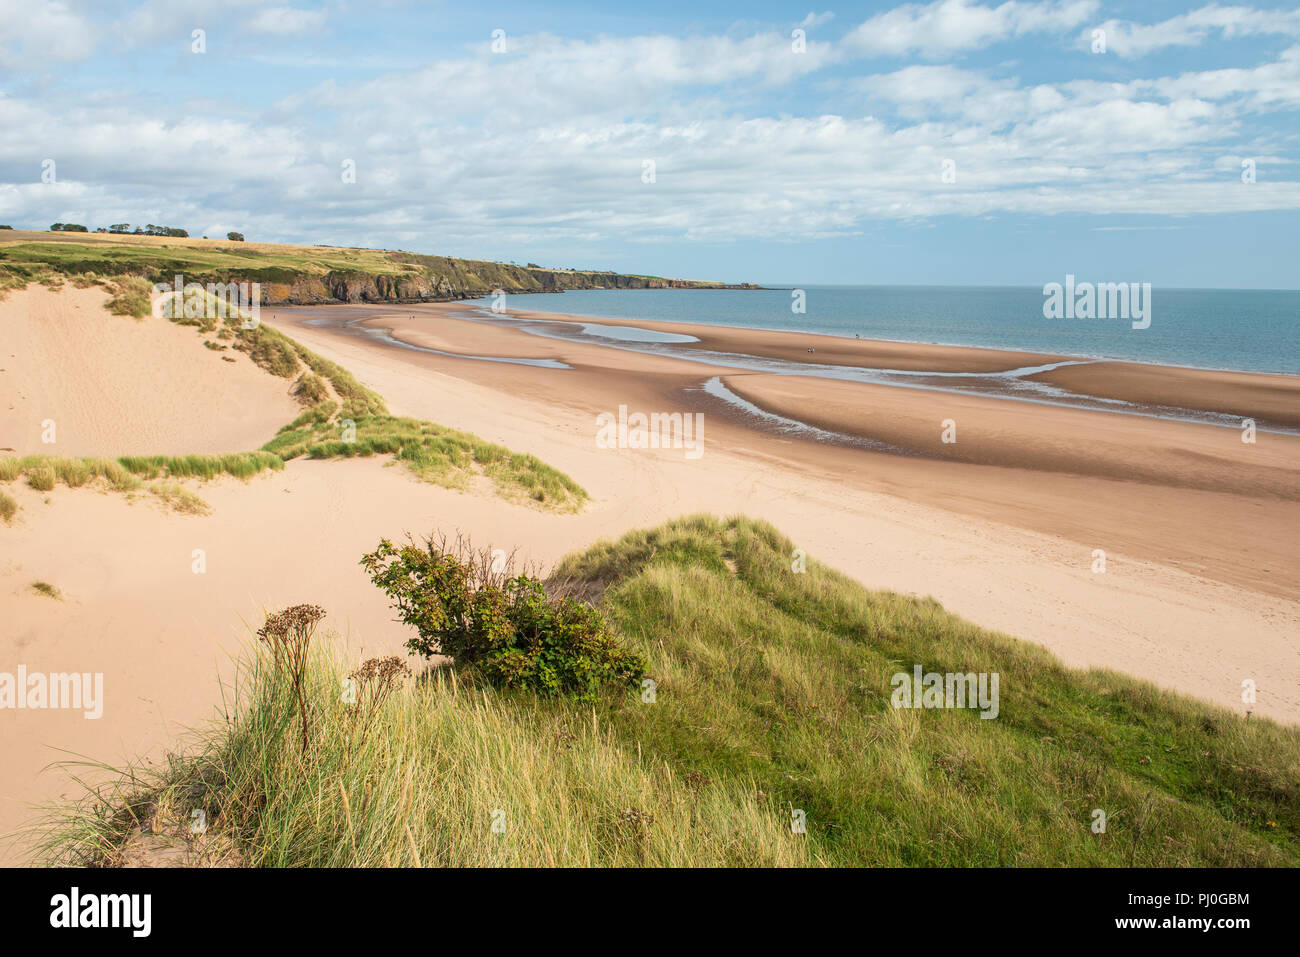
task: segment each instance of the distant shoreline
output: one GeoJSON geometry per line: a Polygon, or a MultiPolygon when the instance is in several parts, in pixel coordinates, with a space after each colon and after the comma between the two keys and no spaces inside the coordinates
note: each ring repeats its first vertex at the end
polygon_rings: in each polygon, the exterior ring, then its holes
{"type": "MultiPolygon", "coordinates": [[[[367,338],[380,338],[395,346],[456,359],[560,369],[570,368],[554,357],[542,357],[546,342],[571,342],[650,355],[743,374],[767,374],[813,381],[976,397],[1236,429],[1248,418],[1260,432],[1300,436],[1300,375],[1196,369],[1188,367],[978,347],[846,338],[822,334],[688,323],[574,316],[558,313],[512,310],[503,316],[457,314],[452,303],[431,306],[449,318],[527,334],[538,341],[536,348],[477,350],[473,354],[432,347],[413,332],[407,316],[384,310],[368,315],[353,307],[317,307],[330,312],[308,321],[310,325],[367,338]],[[617,340],[581,329],[593,325],[681,336],[684,327],[691,329],[690,342],[617,340]]],[[[793,410],[789,417],[811,427],[829,428],[806,410],[793,410]]]]}
{"type": "MultiPolygon", "coordinates": [[[[1300,377],[1249,373],[1218,373],[1133,363],[1077,362],[1047,354],[904,344],[692,324],[693,342],[629,343],[581,333],[584,323],[683,332],[682,324],[515,312],[500,321],[471,315],[474,307],[461,303],[416,307],[328,306],[267,316],[263,320],[342,355],[362,369],[426,371],[495,392],[520,409],[560,405],[577,423],[619,408],[705,413],[708,456],[725,452],[754,458],[754,482],[765,482],[763,463],[779,459],[820,480],[832,476],[848,490],[861,484],[915,501],[1076,540],[1085,556],[1096,546],[1187,569],[1226,583],[1295,599],[1294,553],[1288,538],[1300,497],[1294,474],[1300,430],[1300,377]],[[1213,527],[1192,528],[1181,517],[1211,507],[1235,530],[1226,537],[1213,527]],[[834,378],[864,368],[896,370],[889,379],[834,378]],[[1157,406],[1183,406],[1203,418],[1167,416],[1157,406]],[[767,366],[731,364],[735,354],[771,360],[767,366]],[[1258,443],[1243,442],[1245,417],[1255,420],[1258,443]],[[941,438],[946,420],[955,422],[957,439],[951,445],[941,438]],[[1041,396],[1041,389],[1061,389],[1069,403],[1041,396]],[[956,392],[943,384],[956,378],[974,388],[956,392]],[[1025,402],[1021,385],[1040,392],[1025,402]],[[1135,414],[1115,414],[1131,404],[1135,414]]],[[[408,380],[418,396],[427,386],[418,372],[408,380]]]]}
{"type": "MultiPolygon", "coordinates": [[[[662,345],[661,349],[687,357],[689,352],[719,353],[773,360],[798,366],[811,364],[883,372],[861,381],[1042,401],[1073,399],[1059,404],[1103,409],[1106,402],[1128,403],[1137,412],[1161,416],[1161,409],[1210,413],[1215,416],[1258,418],[1260,427],[1300,431],[1300,376],[1232,370],[1207,370],[1193,367],[1016,350],[877,339],[853,339],[829,334],[653,320],[649,321],[599,317],[599,324],[677,333],[687,326],[698,343],[662,345]],[[1012,385],[1019,386],[1020,396],[1012,394],[1012,385]],[[1069,395],[1052,396],[1055,389],[1069,395]]],[[[513,310],[512,315],[537,321],[591,324],[593,317],[513,310]]],[[[1238,421],[1205,423],[1238,427],[1238,421]]]]}
{"type": "MultiPolygon", "coordinates": [[[[521,309],[506,302],[507,311],[513,314],[546,315],[573,320],[654,328],[661,323],[678,332],[701,327],[722,328],[755,333],[774,333],[825,338],[836,341],[930,347],[945,349],[966,349],[1047,357],[1052,361],[1110,362],[1218,373],[1283,376],[1292,379],[1300,378],[1300,372],[1221,365],[1213,365],[1175,358],[1170,359],[1077,349],[1044,349],[1030,344],[1022,345],[953,341],[941,339],[902,338],[876,334],[858,336],[823,325],[817,329],[785,326],[748,325],[711,317],[708,321],[660,316],[649,318],[612,316],[602,313],[578,313],[565,311],[566,306],[521,309]]],[[[948,286],[852,286],[833,286],[826,289],[935,290],[960,290],[968,287],[948,286]]],[[[1030,287],[977,287],[986,290],[1037,291],[1030,287]]],[[[468,297],[458,301],[470,305],[479,304],[485,297],[468,297]]],[[[1242,290],[1246,292],[1270,292],[1291,293],[1291,290],[1242,290]]],[[[764,287],[763,291],[784,291],[777,287],[764,287]]]]}

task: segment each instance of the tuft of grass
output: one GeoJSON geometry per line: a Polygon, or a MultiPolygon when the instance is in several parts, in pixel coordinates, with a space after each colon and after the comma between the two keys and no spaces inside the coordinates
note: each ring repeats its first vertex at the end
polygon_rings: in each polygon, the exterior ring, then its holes
{"type": "Polygon", "coordinates": [[[764,522],[696,516],[595,546],[562,562],[550,587],[596,598],[628,647],[645,657],[654,683],[654,703],[631,691],[587,704],[494,689],[444,666],[378,700],[360,694],[351,706],[337,692],[350,667],[322,648],[306,668],[304,698],[264,653],[244,663],[231,706],[183,755],[96,792],[58,818],[41,848],[48,862],[78,865],[114,862],[131,830],[157,806],[203,807],[212,837],[230,843],[246,863],[259,866],[1297,866],[1300,862],[1300,731],[1214,707],[1109,671],[1067,669],[1044,649],[964,622],[931,600],[869,590],[809,559],[802,574],[792,568],[793,543],[764,522]],[[1000,712],[992,721],[966,709],[907,710],[891,707],[892,676],[919,665],[926,671],[1000,674],[1000,712]],[[296,717],[300,699],[309,702],[311,739],[304,749],[296,717]],[[1107,813],[1106,832],[1091,832],[1095,808],[1107,813]]]}
{"type": "Polygon", "coordinates": [[[62,600],[62,595],[59,589],[55,586],[49,583],[42,581],[36,581],[31,584],[31,590],[40,595],[55,600],[62,600]]]}
{"type": "Polygon", "coordinates": [[[25,270],[15,270],[11,268],[0,267],[0,302],[12,291],[22,290],[32,281],[28,274],[25,270]]]}
{"type": "MultiPolygon", "coordinates": [[[[239,328],[232,343],[232,348],[246,353],[262,369],[280,378],[293,378],[298,374],[300,366],[291,340],[265,325],[259,325],[252,329],[239,328]]],[[[238,325],[238,318],[226,321],[238,325]]]]}
{"type": "Polygon", "coordinates": [[[14,517],[19,509],[18,503],[16,499],[5,491],[0,490],[0,520],[2,520],[7,524],[11,524],[14,517]]]}
{"type": "Polygon", "coordinates": [[[124,276],[105,282],[110,296],[104,307],[111,313],[140,319],[150,315],[152,285],[145,279],[135,276],[124,276]]]}
{"type": "Polygon", "coordinates": [[[157,497],[172,510],[184,514],[204,515],[211,512],[211,507],[204,499],[187,489],[175,483],[155,482],[149,486],[150,492],[157,497]]]}
{"type": "Polygon", "coordinates": [[[296,381],[291,391],[295,398],[302,404],[314,407],[329,399],[329,391],[323,380],[313,373],[303,373],[296,381]]]}
{"type": "Polygon", "coordinates": [[[29,486],[38,491],[51,491],[55,487],[57,475],[56,470],[48,465],[41,465],[32,468],[26,473],[29,486]]]}

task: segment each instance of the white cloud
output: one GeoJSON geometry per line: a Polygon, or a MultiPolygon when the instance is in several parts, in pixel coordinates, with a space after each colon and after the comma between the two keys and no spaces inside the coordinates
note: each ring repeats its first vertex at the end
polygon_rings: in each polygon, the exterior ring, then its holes
{"type": "Polygon", "coordinates": [[[144,46],[172,39],[188,48],[191,30],[198,28],[210,31],[232,23],[251,34],[278,36],[317,33],[324,25],[327,16],[324,11],[299,9],[286,5],[285,0],[143,0],[117,26],[124,41],[130,46],[144,46]]]}
{"type": "Polygon", "coordinates": [[[810,11],[798,25],[804,28],[810,28],[820,26],[831,21],[835,18],[835,14],[830,11],[826,11],[819,13],[810,11]]]}
{"type": "Polygon", "coordinates": [[[1132,85],[1138,90],[1149,89],[1161,96],[1169,98],[1194,97],[1217,101],[1236,100],[1244,110],[1270,111],[1300,108],[1300,44],[1283,51],[1277,60],[1254,67],[1189,72],[1173,77],[1161,78],[1148,83],[1138,82],[1132,85]]]}
{"type": "Polygon", "coordinates": [[[844,38],[845,46],[865,55],[905,56],[916,53],[932,58],[956,52],[980,48],[1033,33],[1060,33],[1071,30],[1091,17],[1098,8],[1097,0],[1009,0],[997,6],[984,6],[968,0],[938,0],[927,5],[908,4],[878,15],[862,23],[844,38]]]}
{"type": "Polygon", "coordinates": [[[90,55],[95,45],[95,33],[87,20],[63,3],[48,0],[0,0],[0,70],[39,69],[49,64],[80,60],[90,55]]]}
{"type": "MultiPolygon", "coordinates": [[[[1170,47],[1198,47],[1216,32],[1225,40],[1251,36],[1272,35],[1300,37],[1300,10],[1261,10],[1240,6],[1226,7],[1213,4],[1149,25],[1111,19],[1099,25],[1105,31],[1107,52],[1125,58],[1139,57],[1170,47]]],[[[1089,48],[1092,41],[1090,28],[1080,40],[1080,47],[1089,48]]]]}
{"type": "Polygon", "coordinates": [[[325,13],[321,11],[312,11],[288,7],[269,7],[258,12],[249,22],[249,28],[252,32],[279,35],[304,34],[319,31],[325,23],[325,13]]]}
{"type": "MultiPolygon", "coordinates": [[[[805,53],[793,53],[790,37],[782,33],[763,33],[746,37],[718,36],[675,37],[660,35],[632,37],[598,37],[589,41],[569,40],[546,34],[512,38],[511,54],[492,54],[485,46],[473,56],[435,61],[415,71],[392,73],[358,86],[344,87],[329,81],[305,93],[287,98],[281,106],[291,111],[315,105],[346,111],[363,111],[368,124],[376,113],[388,113],[395,124],[408,117],[430,116],[535,123],[541,118],[604,116],[639,118],[651,115],[695,115],[710,96],[702,89],[729,85],[775,87],[814,72],[839,58],[832,44],[808,40],[805,53]],[[693,100],[682,99],[684,90],[693,90],[693,100]]],[[[743,95],[745,89],[731,90],[732,95],[743,95]]]]}
{"type": "MultiPolygon", "coordinates": [[[[794,55],[786,29],[717,35],[562,38],[546,35],[512,37],[511,53],[496,56],[484,44],[366,82],[325,81],[256,112],[237,100],[169,102],[159,116],[124,93],[76,91],[0,96],[0,170],[0,222],[162,222],[199,230],[220,227],[262,237],[386,244],[446,250],[639,241],[797,240],[859,233],[871,222],[1009,213],[1109,213],[1167,215],[1300,207],[1300,188],[1279,160],[1247,188],[1230,158],[1284,156],[1295,140],[1259,119],[1300,107],[1300,46],[1255,65],[1132,78],[1102,82],[1059,70],[1059,79],[1023,81],[1011,63],[990,70],[927,62],[845,81],[836,70],[862,54],[868,33],[882,50],[967,50],[1005,37],[1042,33],[1073,37],[1089,3],[1005,3],[996,7],[950,2],[907,6],[868,21],[839,43],[827,38],[794,55]],[[41,158],[59,161],[59,185],[39,183],[41,158]],[[345,185],[338,174],[344,158],[357,161],[357,182],[345,185]],[[655,184],[640,182],[645,158],[658,164],[655,184]],[[956,183],[940,178],[944,160],[955,162],[956,183]]],[[[292,7],[271,8],[292,19],[292,7]]]]}

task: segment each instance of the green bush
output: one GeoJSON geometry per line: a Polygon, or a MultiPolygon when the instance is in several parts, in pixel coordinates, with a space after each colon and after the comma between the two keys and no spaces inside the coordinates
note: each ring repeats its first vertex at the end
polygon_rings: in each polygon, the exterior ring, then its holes
{"type": "Polygon", "coordinates": [[[601,691],[615,685],[636,686],[647,671],[641,658],[619,646],[599,613],[593,608],[568,596],[548,596],[540,580],[525,574],[512,574],[508,563],[502,568],[487,551],[473,552],[463,540],[450,549],[444,541],[428,540],[424,547],[411,544],[398,548],[386,539],[360,561],[374,583],[390,597],[403,622],[416,628],[418,635],[407,642],[409,651],[428,657],[436,653],[451,657],[457,667],[471,669],[493,686],[594,701],[601,691]]]}

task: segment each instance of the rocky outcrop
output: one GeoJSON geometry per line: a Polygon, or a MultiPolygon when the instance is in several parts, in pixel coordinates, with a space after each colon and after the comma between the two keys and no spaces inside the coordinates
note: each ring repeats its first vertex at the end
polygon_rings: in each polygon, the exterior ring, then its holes
{"type": "MultiPolygon", "coordinates": [[[[358,275],[340,275],[332,273],[319,277],[304,277],[291,282],[260,282],[262,305],[292,305],[389,302],[393,303],[450,301],[491,294],[492,290],[479,288],[459,288],[444,280],[437,280],[422,276],[358,275]]],[[[534,292],[557,291],[540,288],[525,290],[511,287],[510,292],[534,292]]],[[[228,281],[241,281],[241,277],[231,276],[228,281]]]]}
{"type": "Polygon", "coordinates": [[[671,279],[667,278],[598,272],[574,272],[531,269],[533,275],[544,278],[548,284],[553,283],[557,290],[574,289],[759,289],[758,285],[749,283],[739,284],[728,284],[717,282],[671,279]]]}
{"type": "MultiPolygon", "coordinates": [[[[603,273],[582,273],[537,269],[518,269],[520,275],[498,276],[499,285],[466,282],[458,283],[451,278],[420,274],[394,275],[345,274],[333,272],[317,277],[305,276],[290,282],[261,282],[262,305],[293,305],[382,302],[400,303],[450,301],[488,296],[498,288],[510,293],[558,293],[570,289],[759,289],[756,284],[729,284],[603,273]]],[[[240,276],[229,276],[226,281],[242,281],[240,276]]]]}

